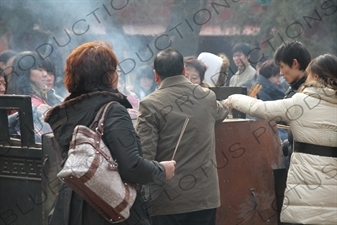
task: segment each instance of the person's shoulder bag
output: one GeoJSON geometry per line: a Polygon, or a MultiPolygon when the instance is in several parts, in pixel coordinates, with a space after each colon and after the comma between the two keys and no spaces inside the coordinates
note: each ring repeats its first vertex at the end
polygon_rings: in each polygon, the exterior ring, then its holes
{"type": "Polygon", "coordinates": [[[107,220],[111,223],[117,223],[127,219],[130,214],[130,210],[135,200],[137,193],[135,187],[121,179],[118,169],[118,165],[112,157],[109,149],[104,143],[102,139],[105,116],[110,106],[117,102],[111,102],[101,107],[89,129],[84,125],[79,125],[75,127],[70,145],[67,159],[62,170],[57,175],[60,179],[70,187],[77,193],[107,220]]]}

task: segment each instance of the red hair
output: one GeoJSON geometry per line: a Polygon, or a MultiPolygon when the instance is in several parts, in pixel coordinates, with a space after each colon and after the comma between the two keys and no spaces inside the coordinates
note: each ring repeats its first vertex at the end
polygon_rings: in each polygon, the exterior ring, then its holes
{"type": "Polygon", "coordinates": [[[116,71],[118,60],[109,43],[102,41],[96,41],[92,42],[84,43],[71,52],[66,61],[64,82],[65,86],[70,93],[77,92],[82,93],[86,93],[92,91],[93,89],[98,90],[102,90],[102,88],[111,88],[113,84],[117,82],[118,78],[116,71]]]}

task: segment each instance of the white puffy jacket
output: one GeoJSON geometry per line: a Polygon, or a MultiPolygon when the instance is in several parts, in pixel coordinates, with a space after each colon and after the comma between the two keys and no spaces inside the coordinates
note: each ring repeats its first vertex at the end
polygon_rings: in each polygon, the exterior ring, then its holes
{"type": "MultiPolygon", "coordinates": [[[[300,142],[333,147],[337,147],[337,98],[335,90],[327,88],[307,87],[300,93],[296,93],[292,98],[265,102],[243,95],[231,95],[228,99],[232,106],[240,111],[255,117],[266,120],[285,121],[289,123],[295,140],[300,142]]],[[[287,222],[309,224],[337,224],[337,158],[314,155],[294,152],[291,158],[287,181],[287,186],[285,192],[285,196],[281,213],[281,222],[287,222]]]]}

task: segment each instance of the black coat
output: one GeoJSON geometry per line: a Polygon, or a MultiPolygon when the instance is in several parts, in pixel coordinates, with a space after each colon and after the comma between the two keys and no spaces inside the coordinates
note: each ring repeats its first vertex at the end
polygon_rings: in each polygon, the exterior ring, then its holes
{"type": "Polygon", "coordinates": [[[291,84],[290,85],[288,89],[285,94],[284,98],[291,98],[296,92],[297,94],[298,89],[303,85],[301,84],[304,84],[306,80],[306,76],[304,76],[297,81],[291,84]]]}
{"type": "MultiPolygon", "coordinates": [[[[66,159],[73,130],[78,124],[89,126],[100,108],[105,104],[111,101],[117,101],[121,104],[113,104],[110,108],[105,119],[103,140],[110,150],[112,155],[117,161],[119,165],[119,170],[122,178],[128,181],[139,184],[151,184],[152,182],[165,184],[165,172],[159,163],[147,160],[141,157],[142,153],[140,142],[138,137],[135,131],[126,107],[131,108],[130,104],[124,96],[114,90],[109,90],[74,96],[70,95],[62,104],[53,108],[47,115],[45,120],[50,124],[56,139],[62,149],[62,157],[66,159]]],[[[54,206],[50,220],[50,224],[55,225],[91,225],[112,224],[107,221],[77,194],[64,184],[62,189],[59,193],[54,206]]],[[[147,207],[140,193],[138,193],[135,203],[131,209],[130,216],[127,220],[117,224],[140,225],[150,224],[146,208],[147,207]]]]}

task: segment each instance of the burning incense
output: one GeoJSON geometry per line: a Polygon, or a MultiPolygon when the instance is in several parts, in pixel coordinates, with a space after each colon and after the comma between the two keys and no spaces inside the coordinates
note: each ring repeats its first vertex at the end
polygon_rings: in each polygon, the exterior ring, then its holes
{"type": "Polygon", "coordinates": [[[286,130],[290,130],[290,126],[287,125],[277,124],[277,128],[286,129],[286,130]]]}
{"type": "Polygon", "coordinates": [[[248,96],[252,97],[256,97],[256,96],[262,88],[262,85],[260,84],[255,83],[251,88],[248,94],[248,96]]]}
{"type": "Polygon", "coordinates": [[[185,130],[189,121],[189,118],[187,117],[181,131],[180,135],[178,139],[178,141],[175,148],[172,158],[172,160],[174,159],[176,152],[182,137],[185,130]]]}

